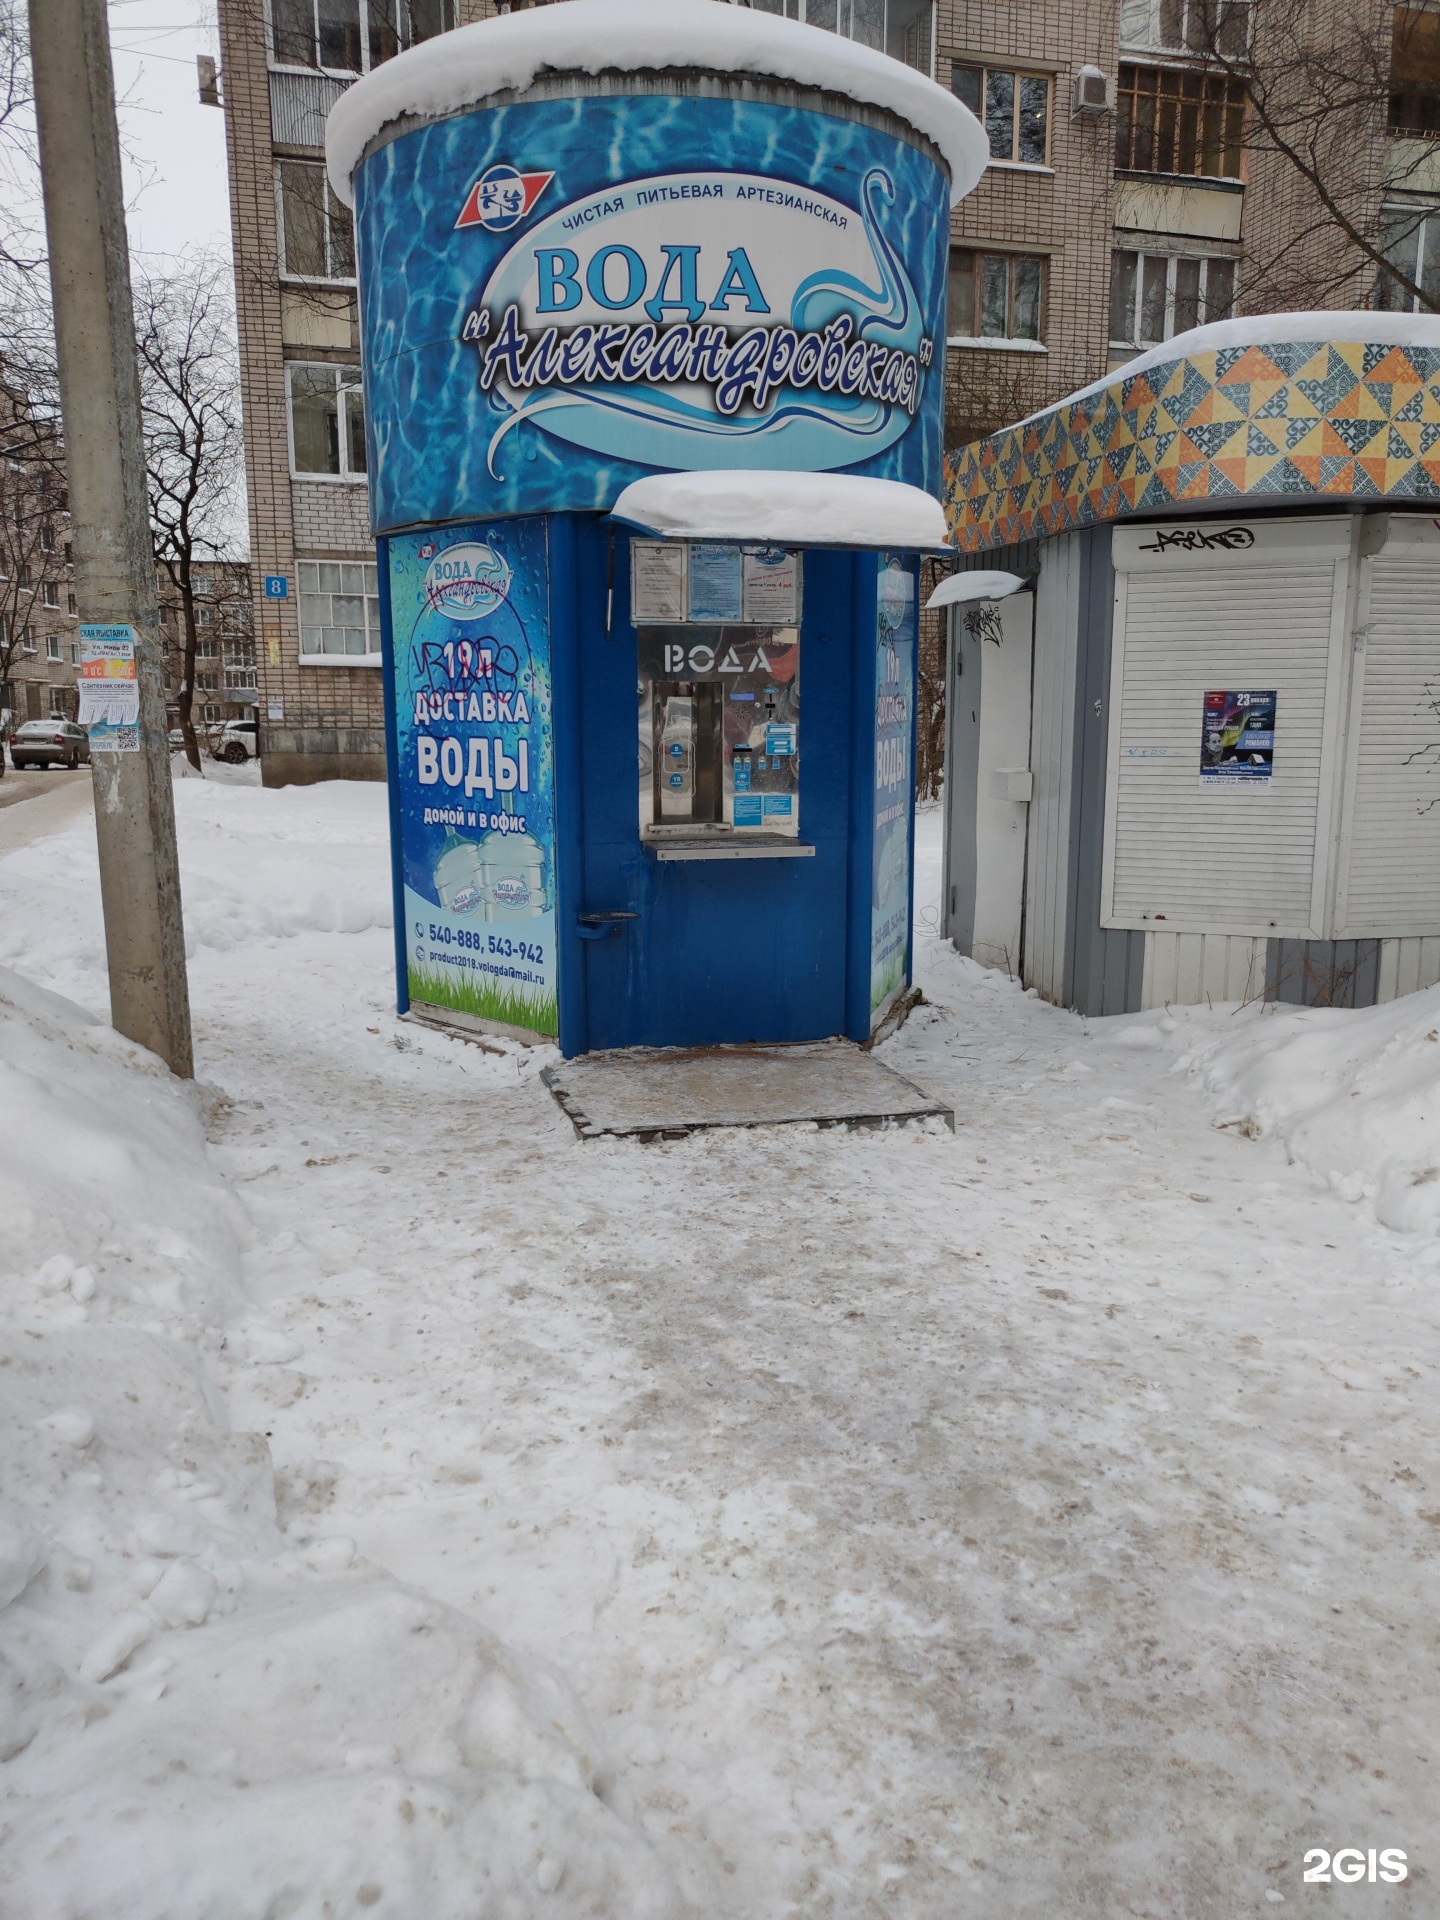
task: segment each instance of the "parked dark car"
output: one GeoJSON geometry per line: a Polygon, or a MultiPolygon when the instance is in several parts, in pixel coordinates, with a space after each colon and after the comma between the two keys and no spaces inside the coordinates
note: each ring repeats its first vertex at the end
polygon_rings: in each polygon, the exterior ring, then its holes
{"type": "Polygon", "coordinates": [[[73,768],[90,761],[89,735],[84,728],[61,716],[49,719],[26,722],[10,735],[9,745],[11,761],[16,768],[34,767],[47,768],[53,763],[73,768]]]}

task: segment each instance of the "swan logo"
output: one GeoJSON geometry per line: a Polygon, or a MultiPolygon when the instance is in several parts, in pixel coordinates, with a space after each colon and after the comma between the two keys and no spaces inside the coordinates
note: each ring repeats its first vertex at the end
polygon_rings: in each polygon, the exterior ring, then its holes
{"type": "Polygon", "coordinates": [[[860,183],[858,206],[768,177],[718,169],[647,178],[608,188],[558,209],[509,248],[466,315],[460,336],[479,356],[479,385],[500,417],[487,444],[489,471],[503,479],[510,435],[521,422],[593,455],[671,469],[776,467],[823,472],[868,461],[905,436],[921,409],[936,346],[888,225],[897,218],[895,181],[883,166],[871,166],[860,183]]]}
{"type": "Polygon", "coordinates": [[[507,599],[512,576],[510,567],[498,550],[482,543],[467,543],[449,547],[432,559],[426,571],[423,590],[426,606],[454,622],[467,622],[482,619],[507,599]]]}

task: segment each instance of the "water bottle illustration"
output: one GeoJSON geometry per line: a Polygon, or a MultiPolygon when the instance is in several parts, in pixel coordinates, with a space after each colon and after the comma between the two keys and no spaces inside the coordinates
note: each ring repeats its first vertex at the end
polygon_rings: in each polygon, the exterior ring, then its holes
{"type": "Polygon", "coordinates": [[[543,849],[528,831],[507,834],[491,830],[480,843],[479,856],[486,919],[490,921],[526,919],[542,916],[547,909],[543,849]]]}
{"type": "Polygon", "coordinates": [[[433,870],[434,883],[440,904],[449,910],[461,914],[471,914],[480,910],[484,899],[481,849],[452,831],[447,836],[433,870]]]}

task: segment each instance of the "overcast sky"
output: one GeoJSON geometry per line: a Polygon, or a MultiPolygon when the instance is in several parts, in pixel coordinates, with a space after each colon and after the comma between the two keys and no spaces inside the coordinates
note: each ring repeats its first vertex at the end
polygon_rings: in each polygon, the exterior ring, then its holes
{"type": "Polygon", "coordinates": [[[191,242],[230,251],[230,235],[223,113],[198,103],[196,55],[219,53],[213,0],[108,0],[117,95],[127,157],[126,182],[131,248],[158,264],[157,256],[174,256],[191,242]]]}

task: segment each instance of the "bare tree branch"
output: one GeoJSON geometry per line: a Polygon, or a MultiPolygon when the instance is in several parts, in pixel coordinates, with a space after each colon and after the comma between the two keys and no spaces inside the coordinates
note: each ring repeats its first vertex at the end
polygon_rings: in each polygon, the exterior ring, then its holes
{"type": "MultiPolygon", "coordinates": [[[[152,532],[156,559],[178,596],[181,628],[173,662],[186,755],[198,770],[201,761],[193,716],[198,630],[196,603],[202,565],[231,556],[243,473],[240,398],[229,263],[198,253],[167,274],[139,272],[134,286],[152,532]]],[[[233,568],[216,569],[214,581],[232,580],[233,568]]]]}

